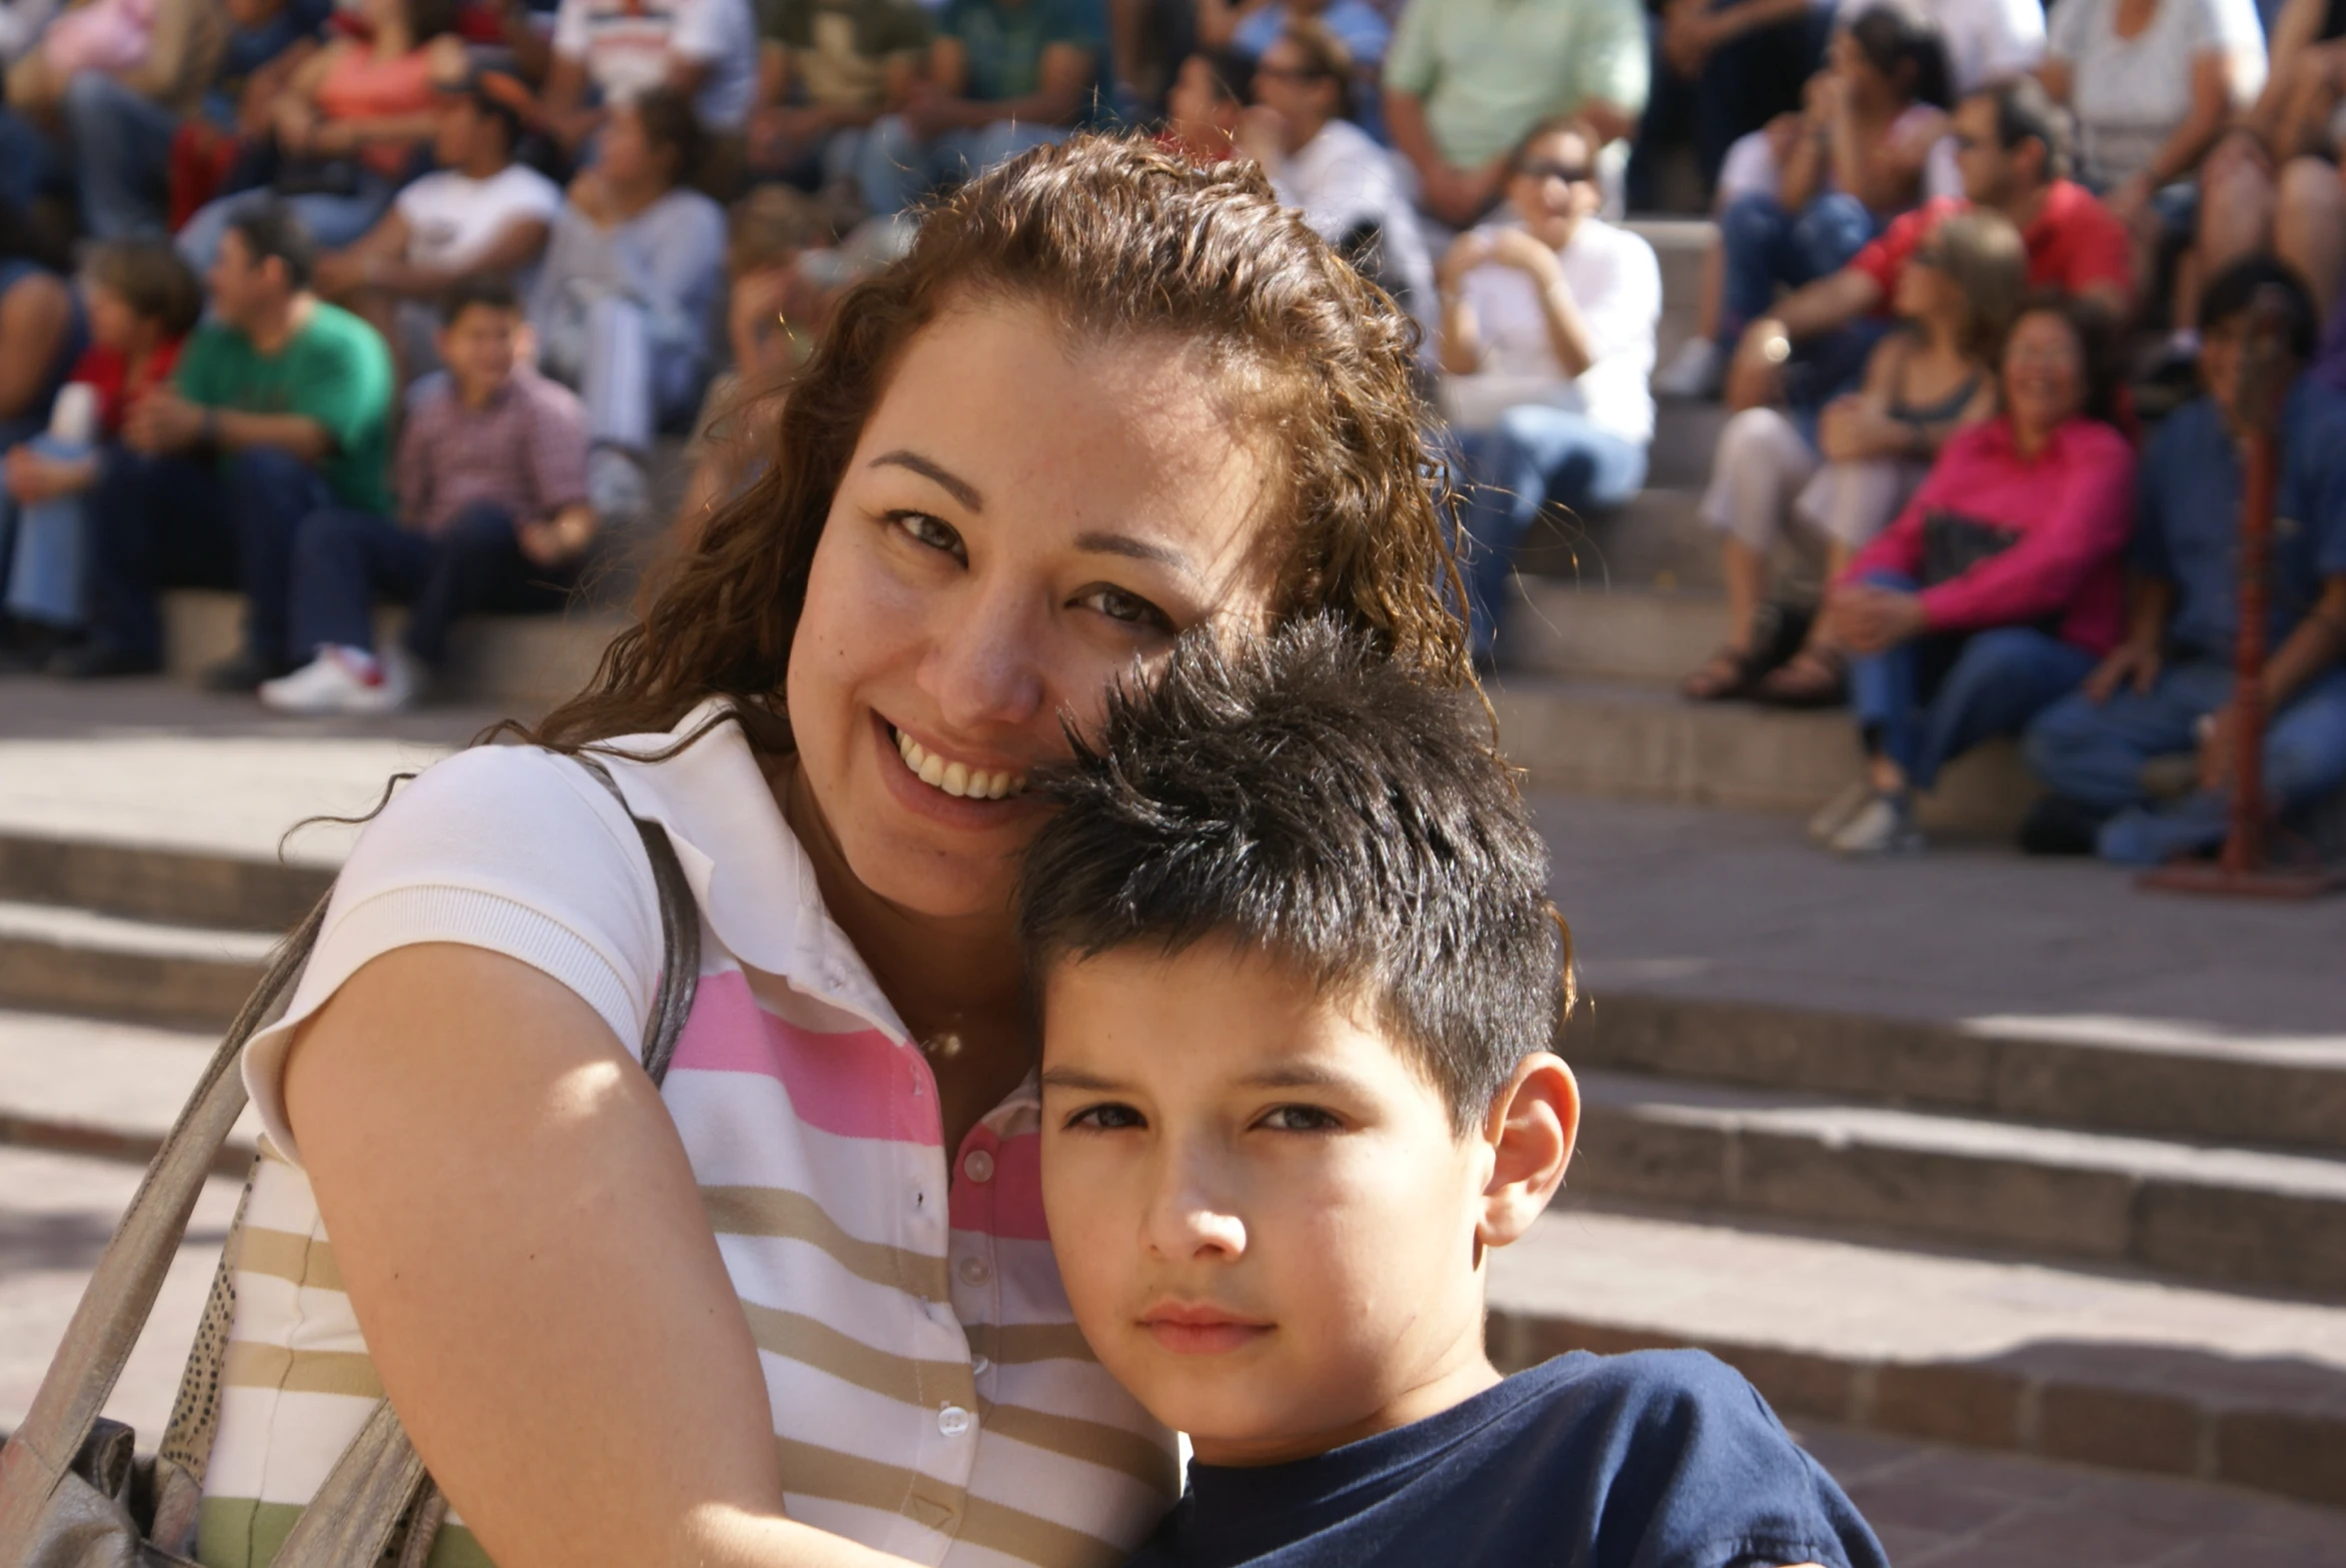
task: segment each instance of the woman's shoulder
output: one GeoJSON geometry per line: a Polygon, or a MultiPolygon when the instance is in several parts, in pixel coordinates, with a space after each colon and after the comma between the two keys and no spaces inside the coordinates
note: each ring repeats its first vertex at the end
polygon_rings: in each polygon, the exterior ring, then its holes
{"type": "Polygon", "coordinates": [[[601,881],[615,865],[643,857],[623,806],[577,760],[533,746],[482,746],[459,752],[427,768],[393,791],[380,812],[365,825],[342,874],[356,893],[380,881],[416,882],[454,878],[530,902],[532,889],[558,890],[587,874],[601,881]]]}
{"type": "Polygon", "coordinates": [[[2065,462],[2079,466],[2123,468],[2131,472],[2135,457],[2135,446],[2121,430],[2103,420],[2082,416],[2068,421],[2056,434],[2061,457],[2065,462]]]}

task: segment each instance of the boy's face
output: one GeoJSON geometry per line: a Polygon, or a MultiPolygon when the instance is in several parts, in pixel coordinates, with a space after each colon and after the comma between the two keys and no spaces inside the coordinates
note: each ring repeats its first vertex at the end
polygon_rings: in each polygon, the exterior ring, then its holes
{"type": "Polygon", "coordinates": [[[1505,1157],[1482,1130],[1454,1135],[1444,1098],[1387,1037],[1270,960],[1212,939],[1171,958],[1139,948],[1056,965],[1045,988],[1043,1185],[1050,1230],[1076,1316],[1097,1356],[1162,1421],[1187,1433],[1205,1463],[1268,1463],[1303,1456],[1439,1411],[1496,1380],[1483,1354],[1480,1239],[1490,1239],[1492,1176],[1505,1157]]]}
{"type": "Polygon", "coordinates": [[[501,387],[512,374],[517,358],[520,320],[517,312],[485,305],[471,305],[438,334],[438,348],[442,359],[465,392],[475,396],[483,396],[501,387]]]}

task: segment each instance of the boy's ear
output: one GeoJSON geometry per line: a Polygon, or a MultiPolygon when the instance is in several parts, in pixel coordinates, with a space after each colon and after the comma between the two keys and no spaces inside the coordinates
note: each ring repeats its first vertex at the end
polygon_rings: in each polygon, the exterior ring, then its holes
{"type": "Polygon", "coordinates": [[[1575,1144],[1579,1115],[1579,1093],[1571,1070],[1559,1056],[1542,1050],[1519,1062],[1507,1085],[1494,1097],[1481,1132],[1493,1155],[1489,1178],[1482,1195],[1482,1215],[1477,1227],[1477,1240],[1484,1246],[1504,1246],[1519,1238],[1546,1207],[1562,1181],[1575,1144]]]}

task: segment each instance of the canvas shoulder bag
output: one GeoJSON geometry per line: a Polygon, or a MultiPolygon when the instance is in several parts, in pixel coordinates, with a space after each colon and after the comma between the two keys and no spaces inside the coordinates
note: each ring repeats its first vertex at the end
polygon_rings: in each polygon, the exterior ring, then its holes
{"type": "MultiPolygon", "coordinates": [[[[319,936],[328,902],[323,898],[279,949],[213,1057],[134,1196],[95,1271],[23,1424],[0,1450],[0,1568],[191,1568],[195,1523],[217,1412],[219,1369],[234,1308],[233,1278],[224,1253],[167,1434],[156,1456],[140,1456],[132,1429],[101,1415],[185,1237],[192,1209],[247,1100],[238,1064],[249,1037],[281,1018],[319,936]]],[[[273,1568],[422,1568],[446,1509],[387,1400],[379,1403],[282,1544],[273,1568]]],[[[699,974],[700,924],[697,905],[665,828],[631,812],[657,888],[665,958],[643,1045],[642,1063],[656,1085],[662,1081],[692,1004],[699,974]]],[[[615,782],[600,762],[576,759],[627,807],[615,782]]]]}

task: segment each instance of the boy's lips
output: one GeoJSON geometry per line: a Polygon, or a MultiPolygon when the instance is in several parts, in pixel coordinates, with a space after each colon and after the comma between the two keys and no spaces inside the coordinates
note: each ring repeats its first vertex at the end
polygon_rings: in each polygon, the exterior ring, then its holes
{"type": "Polygon", "coordinates": [[[1271,1331],[1272,1324],[1208,1305],[1165,1302],[1146,1310],[1139,1319],[1140,1326],[1164,1349],[1181,1355],[1210,1355],[1230,1352],[1254,1343],[1271,1331]]]}

